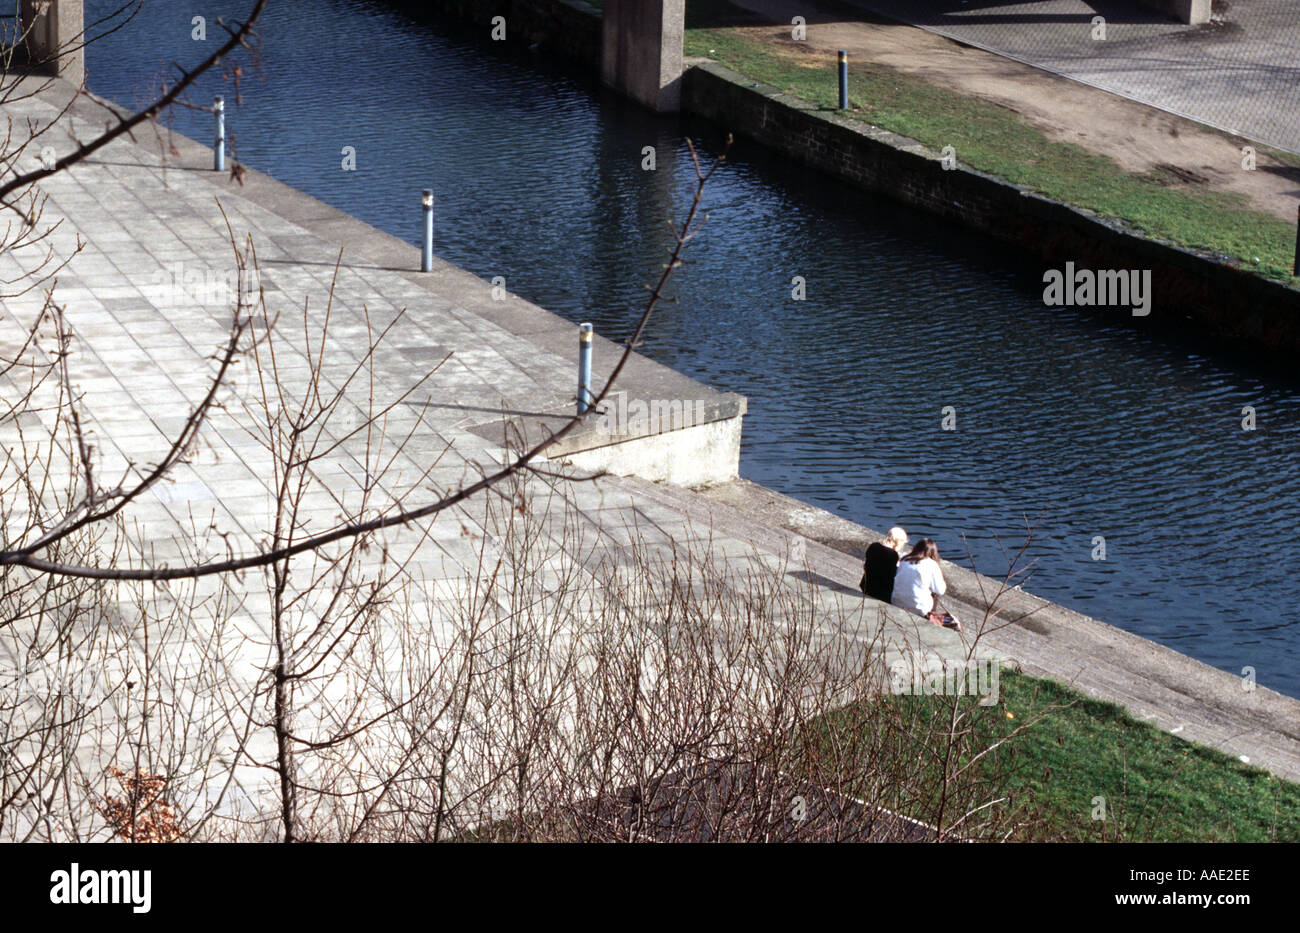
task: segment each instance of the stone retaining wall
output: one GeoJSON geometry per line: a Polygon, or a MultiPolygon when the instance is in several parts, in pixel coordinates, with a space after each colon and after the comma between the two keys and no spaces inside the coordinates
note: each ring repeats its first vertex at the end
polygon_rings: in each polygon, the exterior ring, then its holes
{"type": "MultiPolygon", "coordinates": [[[[1067,261],[1079,268],[1151,270],[1153,299],[1149,317],[1132,320],[1233,346],[1287,356],[1300,349],[1300,290],[1223,262],[1226,257],[1185,249],[1146,237],[1119,222],[1053,201],[959,164],[945,171],[939,153],[907,138],[828,111],[816,110],[805,102],[753,82],[719,64],[707,63],[693,66],[684,77],[682,110],[707,119],[725,131],[759,142],[796,161],[1012,245],[1048,268],[1063,268],[1067,261]]],[[[1119,309],[1114,312],[1131,318],[1131,312],[1119,309]]]]}

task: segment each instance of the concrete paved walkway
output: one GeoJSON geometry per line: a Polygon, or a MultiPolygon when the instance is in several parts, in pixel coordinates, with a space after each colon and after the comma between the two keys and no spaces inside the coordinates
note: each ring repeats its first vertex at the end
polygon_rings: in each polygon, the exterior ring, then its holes
{"type": "MultiPolygon", "coordinates": [[[[45,181],[45,223],[61,222],[48,243],[67,256],[81,239],[86,245],[59,274],[55,296],[75,333],[69,362],[104,478],[157,460],[209,383],[214,351],[228,339],[232,252],[223,211],[239,243],[253,237],[269,312],[281,312],[277,364],[282,388],[301,395],[310,368],[301,336],[304,300],[316,326],[333,289],[333,319],[323,361],[333,386],[362,362],[368,343],[364,314],[379,329],[406,311],[378,352],[376,381],[358,380],[322,439],[323,454],[311,468],[321,487],[306,500],[303,518],[320,530],[336,523],[342,502],[353,501],[372,450],[365,436],[352,436],[371,400],[387,405],[443,358],[448,358],[423,390],[386,418],[389,439],[410,435],[384,480],[385,493],[418,482],[406,504],[424,504],[502,464],[501,423],[506,416],[531,427],[557,423],[574,407],[578,329],[571,323],[513,296],[495,301],[490,284],[444,262],[420,274],[418,249],[253,171],[239,183],[211,169],[211,151],[185,138],[173,138],[176,153],[162,160],[169,142],[144,131],[45,181]],[[344,249],[337,285],[331,285],[341,245],[344,249]]],[[[724,573],[788,580],[799,617],[824,620],[825,636],[886,645],[885,661],[919,650],[955,660],[967,654],[957,635],[863,600],[852,587],[802,584],[788,560],[800,536],[778,531],[759,540],[712,527],[706,501],[687,493],[644,495],[654,484],[610,475],[593,482],[527,477],[539,577],[598,595],[614,567],[634,562],[636,550],[669,567],[686,547],[724,573]]],[[[262,442],[259,378],[248,363],[237,369],[192,458],[128,509],[126,558],[136,567],[254,553],[265,541],[275,499],[275,462],[262,442]]],[[[406,567],[407,593],[448,631],[480,574],[480,563],[505,556],[500,507],[489,515],[486,495],[414,528],[386,533],[392,555],[414,551],[406,567]]],[[[711,417],[734,417],[744,404],[638,355],[619,384],[631,399],[702,400],[711,417]]],[[[253,673],[266,663],[271,595],[257,574],[240,581],[228,667],[253,673]]],[[[14,357],[44,301],[39,290],[5,300],[0,316],[0,355],[14,357]]],[[[83,99],[66,129],[51,137],[58,155],[104,126],[103,109],[83,99]]],[[[18,128],[55,120],[62,87],[3,108],[18,128]]],[[[46,246],[0,255],[0,280],[18,280],[40,260],[46,246]]],[[[46,410],[0,426],[0,446],[19,447],[46,410]]],[[[662,459],[691,461],[698,450],[677,440],[686,430],[663,434],[662,459]]],[[[603,340],[596,347],[595,385],[600,385],[619,348],[603,340]]],[[[22,669],[21,645],[0,637],[0,669],[22,669]]]]}

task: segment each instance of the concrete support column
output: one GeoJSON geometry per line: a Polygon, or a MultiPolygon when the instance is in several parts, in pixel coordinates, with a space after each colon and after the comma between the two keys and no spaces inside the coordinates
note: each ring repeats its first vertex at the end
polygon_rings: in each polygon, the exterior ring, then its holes
{"type": "Polygon", "coordinates": [[[1139,0],[1143,5],[1163,12],[1183,23],[1197,25],[1209,22],[1212,11],[1212,0],[1139,0]]]}
{"type": "Polygon", "coordinates": [[[84,24],[83,0],[21,0],[21,18],[20,27],[24,36],[28,63],[39,73],[57,75],[77,85],[83,82],[85,74],[85,63],[83,42],[84,24]]]}
{"type": "Polygon", "coordinates": [[[685,0],[607,0],[603,9],[602,42],[602,80],[608,85],[657,112],[677,112],[680,108],[680,86],[682,74],[685,0]]]}

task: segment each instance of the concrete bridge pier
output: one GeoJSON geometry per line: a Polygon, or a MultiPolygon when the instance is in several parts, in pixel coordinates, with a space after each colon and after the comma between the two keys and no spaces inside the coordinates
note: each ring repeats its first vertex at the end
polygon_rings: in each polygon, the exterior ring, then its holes
{"type": "Polygon", "coordinates": [[[61,77],[79,86],[83,83],[85,75],[84,36],[84,0],[21,0],[19,28],[25,39],[26,60],[34,71],[61,77]]]}
{"type": "Polygon", "coordinates": [[[1212,14],[1212,0],[1139,0],[1145,6],[1163,12],[1182,23],[1193,25],[1201,25],[1209,22],[1212,14]]]}
{"type": "Polygon", "coordinates": [[[685,0],[608,0],[604,6],[602,32],[602,79],[605,84],[657,112],[670,113],[680,110],[680,86],[682,74],[685,0]]]}

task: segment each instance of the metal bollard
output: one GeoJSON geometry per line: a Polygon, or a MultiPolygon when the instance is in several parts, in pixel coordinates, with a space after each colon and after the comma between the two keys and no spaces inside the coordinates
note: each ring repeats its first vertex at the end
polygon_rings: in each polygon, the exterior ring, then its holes
{"type": "Polygon", "coordinates": [[[422,195],[422,203],[424,227],[421,272],[431,272],[433,265],[433,246],[434,224],[433,218],[434,196],[432,189],[424,189],[422,195]]]}
{"type": "Polygon", "coordinates": [[[592,323],[581,323],[579,329],[579,348],[577,413],[581,415],[588,411],[593,396],[591,392],[591,371],[593,328],[592,323]]]}
{"type": "Polygon", "coordinates": [[[839,50],[838,55],[839,91],[839,109],[844,110],[848,109],[848,63],[846,50],[839,50]]]}
{"type": "Polygon", "coordinates": [[[216,96],[213,101],[213,109],[215,120],[214,171],[224,171],[226,167],[225,160],[225,141],[224,97],[216,96]]]}

